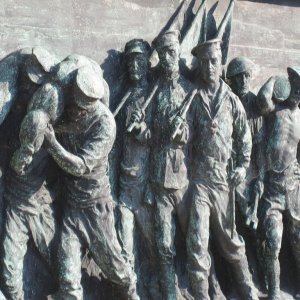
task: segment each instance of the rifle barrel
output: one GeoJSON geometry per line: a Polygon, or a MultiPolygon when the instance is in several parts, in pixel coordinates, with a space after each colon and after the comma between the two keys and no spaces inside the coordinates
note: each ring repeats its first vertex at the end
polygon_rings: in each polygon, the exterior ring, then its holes
{"type": "MultiPolygon", "coordinates": [[[[183,106],[181,111],[180,112],[180,117],[185,118],[185,116],[197,92],[197,89],[194,89],[191,93],[186,101],[183,106]]],[[[172,135],[172,139],[176,139],[175,138],[180,127],[182,123],[182,121],[176,128],[172,135]]]]}
{"type": "MultiPolygon", "coordinates": [[[[156,92],[159,86],[159,82],[156,82],[156,83],[149,96],[146,100],[144,104],[141,109],[144,113],[150,103],[156,92]]],[[[141,120],[136,120],[130,124],[127,129],[128,130],[126,131],[130,133],[140,121],[141,120]]]]}
{"type": "Polygon", "coordinates": [[[131,94],[131,92],[129,89],[126,94],[124,96],[119,104],[113,113],[113,116],[116,117],[116,116],[119,112],[127,100],[131,94]]]}

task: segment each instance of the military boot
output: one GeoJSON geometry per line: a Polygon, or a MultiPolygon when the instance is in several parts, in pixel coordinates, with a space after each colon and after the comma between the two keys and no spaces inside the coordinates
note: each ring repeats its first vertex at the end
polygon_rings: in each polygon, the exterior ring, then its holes
{"type": "Polygon", "coordinates": [[[140,298],[137,293],[136,284],[132,284],[128,286],[124,289],[124,293],[125,299],[132,300],[140,300],[140,298]]]}
{"type": "Polygon", "coordinates": [[[175,279],[175,272],[174,265],[171,263],[164,263],[160,265],[160,283],[162,291],[163,299],[166,300],[176,300],[176,296],[175,279]]]}
{"type": "Polygon", "coordinates": [[[299,265],[298,259],[296,259],[297,263],[297,281],[296,292],[294,296],[294,299],[299,300],[300,300],[300,287],[298,285],[300,281],[300,263],[299,265]]]}
{"type": "Polygon", "coordinates": [[[191,281],[192,290],[193,292],[194,300],[210,300],[209,291],[209,287],[208,280],[197,280],[197,282],[193,281],[191,281]]]}
{"type": "Polygon", "coordinates": [[[252,277],[249,271],[248,264],[246,257],[245,257],[241,259],[241,260],[233,262],[231,265],[234,272],[235,277],[242,299],[249,300],[259,300],[257,291],[253,284],[252,277]]]}
{"type": "Polygon", "coordinates": [[[279,261],[277,257],[269,256],[267,255],[265,258],[266,266],[266,270],[268,281],[268,300],[279,300],[281,299],[280,292],[280,266],[279,261]]]}

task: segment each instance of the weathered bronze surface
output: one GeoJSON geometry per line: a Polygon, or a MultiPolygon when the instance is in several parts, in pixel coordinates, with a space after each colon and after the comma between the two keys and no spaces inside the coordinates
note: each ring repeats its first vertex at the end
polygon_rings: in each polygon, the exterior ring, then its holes
{"type": "Polygon", "coordinates": [[[9,53],[0,62],[0,163],[1,171],[0,192],[3,199],[0,260],[1,264],[0,299],[19,300],[33,299],[80,300],[86,299],[169,300],[183,299],[208,300],[238,299],[257,300],[300,299],[300,173],[299,162],[300,120],[300,66],[288,66],[286,75],[272,74],[256,95],[252,90],[255,74],[260,66],[251,59],[251,46],[247,56],[237,56],[228,62],[236,1],[228,0],[216,22],[215,16],[216,4],[203,0],[199,1],[182,1],[151,43],[138,36],[127,41],[109,75],[96,61],[84,55],[70,54],[61,60],[47,47],[29,47],[9,53]]]}

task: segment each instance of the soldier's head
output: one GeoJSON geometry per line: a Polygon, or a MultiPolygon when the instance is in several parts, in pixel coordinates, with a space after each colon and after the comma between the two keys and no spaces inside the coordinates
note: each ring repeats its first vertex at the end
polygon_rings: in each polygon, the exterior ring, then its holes
{"type": "Polygon", "coordinates": [[[290,83],[291,87],[291,91],[288,100],[292,105],[298,105],[300,102],[300,67],[288,67],[287,69],[290,83]]]}
{"type": "Polygon", "coordinates": [[[250,85],[252,77],[254,67],[254,63],[249,59],[245,57],[242,56],[234,58],[228,65],[226,75],[228,82],[234,93],[240,97],[242,97],[248,93],[250,89],[250,85]]]}
{"type": "Polygon", "coordinates": [[[180,49],[179,36],[179,31],[175,30],[167,31],[157,37],[153,42],[153,46],[156,50],[158,54],[159,60],[159,64],[163,71],[169,74],[175,72],[179,70],[180,49]]]}
{"type": "Polygon", "coordinates": [[[31,84],[42,85],[48,79],[55,66],[60,62],[54,55],[50,53],[42,47],[32,47],[32,53],[25,62],[24,66],[25,74],[29,80],[31,84]]]}
{"type": "Polygon", "coordinates": [[[144,80],[147,76],[149,65],[149,60],[151,48],[149,44],[145,41],[141,39],[133,39],[126,43],[124,52],[125,60],[130,80],[134,82],[139,82],[137,81],[144,80]]]}
{"type": "Polygon", "coordinates": [[[69,103],[68,112],[70,117],[79,118],[81,113],[85,114],[94,110],[96,106],[98,101],[104,96],[104,88],[103,79],[99,78],[98,74],[94,72],[92,68],[86,66],[78,69],[75,79],[73,90],[73,102],[69,103]]]}
{"type": "Polygon", "coordinates": [[[209,84],[218,82],[221,75],[222,69],[222,59],[221,44],[221,40],[217,39],[212,39],[214,40],[209,40],[203,43],[198,44],[197,46],[192,49],[192,54],[197,58],[199,66],[199,73],[201,78],[204,82],[209,84]]]}

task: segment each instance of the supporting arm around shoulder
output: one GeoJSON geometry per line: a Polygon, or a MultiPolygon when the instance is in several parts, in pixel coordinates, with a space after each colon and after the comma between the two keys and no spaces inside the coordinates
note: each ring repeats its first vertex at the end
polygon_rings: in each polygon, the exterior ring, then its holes
{"type": "Polygon", "coordinates": [[[52,126],[48,126],[48,127],[45,133],[45,142],[47,150],[61,169],[66,172],[70,174],[75,176],[79,176],[83,175],[86,171],[86,166],[83,159],[69,152],[65,149],[63,147],[57,140],[52,126]]]}

